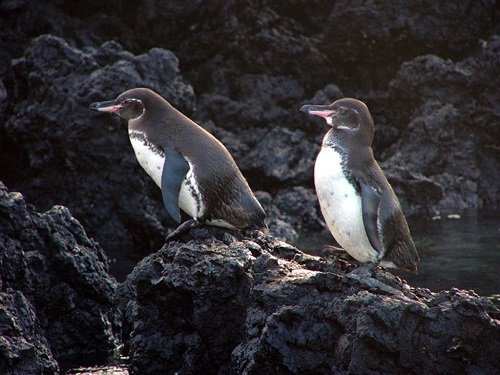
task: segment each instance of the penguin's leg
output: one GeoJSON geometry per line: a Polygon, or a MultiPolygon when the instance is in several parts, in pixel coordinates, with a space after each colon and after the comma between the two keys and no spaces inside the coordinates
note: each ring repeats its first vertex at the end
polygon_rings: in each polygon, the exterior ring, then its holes
{"type": "Polygon", "coordinates": [[[256,238],[256,239],[260,238],[265,235],[266,232],[268,232],[268,229],[257,229],[251,228],[253,229],[245,229],[241,230],[241,232],[245,237],[256,238]]]}
{"type": "Polygon", "coordinates": [[[203,223],[195,219],[190,219],[179,225],[177,229],[176,229],[166,237],[165,242],[169,242],[177,239],[181,236],[188,231],[192,229],[203,225],[203,223]]]}
{"type": "Polygon", "coordinates": [[[366,277],[373,277],[374,272],[376,267],[379,266],[379,265],[383,258],[385,254],[385,252],[379,252],[376,257],[374,262],[371,262],[363,265],[355,269],[346,275],[347,276],[351,276],[354,278],[358,279],[362,279],[366,277]]]}
{"type": "Polygon", "coordinates": [[[346,277],[355,279],[360,280],[364,278],[369,278],[373,277],[374,270],[375,268],[378,264],[377,262],[372,262],[374,263],[370,263],[364,264],[358,267],[347,274],[346,273],[346,277]]]}
{"type": "Polygon", "coordinates": [[[322,249],[326,251],[327,250],[333,252],[341,252],[345,254],[346,254],[346,251],[341,247],[339,247],[331,245],[324,245],[322,249]]]}

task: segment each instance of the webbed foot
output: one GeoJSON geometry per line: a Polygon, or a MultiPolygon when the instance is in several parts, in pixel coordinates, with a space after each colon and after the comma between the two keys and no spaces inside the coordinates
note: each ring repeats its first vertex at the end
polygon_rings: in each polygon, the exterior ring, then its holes
{"type": "Polygon", "coordinates": [[[190,229],[198,227],[204,224],[194,219],[190,219],[179,225],[177,229],[176,229],[166,237],[165,242],[169,242],[177,239],[183,234],[190,230],[190,229]]]}

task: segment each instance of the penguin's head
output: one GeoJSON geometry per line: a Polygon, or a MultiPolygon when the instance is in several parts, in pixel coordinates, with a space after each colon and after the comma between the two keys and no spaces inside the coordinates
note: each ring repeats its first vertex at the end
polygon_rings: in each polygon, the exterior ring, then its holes
{"type": "Polygon", "coordinates": [[[88,107],[92,110],[103,112],[109,112],[118,114],[122,118],[126,120],[134,120],[142,116],[146,109],[146,107],[152,107],[152,103],[156,100],[163,100],[159,95],[148,89],[144,88],[137,88],[126,91],[121,94],[114,100],[93,103],[88,107]]]}
{"type": "Polygon", "coordinates": [[[358,100],[350,98],[342,98],[329,105],[303,105],[300,110],[305,113],[321,117],[325,119],[326,123],[332,127],[333,135],[343,138],[357,138],[362,144],[370,146],[373,138],[374,130],[374,122],[366,105],[362,102],[358,100]]]}

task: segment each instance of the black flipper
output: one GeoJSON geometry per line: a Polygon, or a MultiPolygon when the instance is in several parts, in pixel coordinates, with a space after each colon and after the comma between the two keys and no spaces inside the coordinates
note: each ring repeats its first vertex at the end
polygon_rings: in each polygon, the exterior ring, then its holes
{"type": "Polygon", "coordinates": [[[182,183],[190,167],[188,163],[183,156],[171,148],[169,147],[164,147],[165,159],[161,180],[161,187],[164,204],[169,215],[172,219],[178,223],[180,223],[181,219],[179,204],[179,196],[182,183]]]}
{"type": "Polygon", "coordinates": [[[361,189],[362,210],[363,214],[363,220],[367,236],[372,246],[378,253],[378,260],[381,260],[384,255],[384,248],[378,232],[378,213],[381,200],[381,194],[373,187],[367,184],[363,181],[358,181],[361,189]]]}

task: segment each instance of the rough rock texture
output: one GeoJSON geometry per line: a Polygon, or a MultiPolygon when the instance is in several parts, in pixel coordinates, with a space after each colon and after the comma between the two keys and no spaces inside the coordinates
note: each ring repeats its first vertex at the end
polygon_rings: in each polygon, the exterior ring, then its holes
{"type": "Polygon", "coordinates": [[[11,289],[3,290],[0,294],[0,372],[6,375],[29,374],[53,374],[59,372],[59,367],[50,349],[50,346],[45,336],[44,331],[37,320],[35,309],[22,292],[11,289]]]}
{"type": "Polygon", "coordinates": [[[77,355],[82,357],[114,350],[119,340],[115,334],[118,323],[118,316],[113,304],[113,298],[117,283],[108,273],[107,257],[97,243],[89,239],[80,223],[72,217],[67,208],[58,205],[43,214],[35,212],[33,206],[27,205],[21,193],[10,192],[0,182],[0,374],[47,374],[55,372],[58,367],[56,360],[77,355]]]}
{"type": "Polygon", "coordinates": [[[500,203],[500,193],[497,176],[492,172],[500,162],[500,76],[500,36],[484,42],[477,55],[456,63],[431,55],[422,56],[403,64],[391,84],[389,92],[391,99],[399,101],[406,109],[402,111],[390,110],[386,113],[394,124],[406,124],[399,140],[386,150],[383,157],[387,161],[384,165],[388,170],[397,171],[404,168],[413,175],[421,175],[417,182],[430,194],[420,194],[421,189],[407,182],[406,176],[400,175],[399,184],[403,190],[408,190],[406,201],[414,205],[413,210],[423,207],[429,210],[458,210],[471,207],[498,207],[500,203]],[[426,198],[418,200],[419,195],[426,198]]]}
{"type": "Polygon", "coordinates": [[[319,207],[311,202],[315,202],[316,198],[314,189],[297,186],[290,188],[280,190],[273,198],[269,193],[261,192],[257,192],[257,197],[262,204],[270,219],[268,220],[269,232],[279,238],[288,242],[295,242],[302,231],[307,230],[318,232],[326,228],[319,207]]]}
{"type": "Polygon", "coordinates": [[[355,279],[344,274],[353,267],[337,258],[322,259],[306,255],[286,243],[261,234],[246,237],[212,228],[200,228],[192,231],[179,242],[168,243],[160,251],[145,258],[119,288],[118,293],[128,326],[130,337],[131,373],[136,374],[158,374],[171,373],[194,374],[378,374],[384,373],[425,374],[496,374],[500,372],[500,311],[489,301],[470,292],[455,290],[433,293],[426,289],[414,289],[398,278],[383,270],[378,270],[374,278],[355,279]]]}

